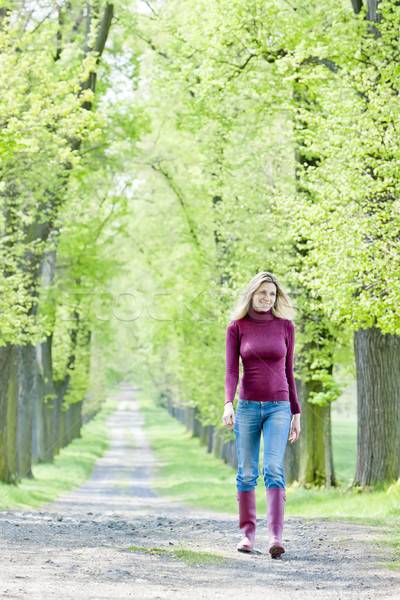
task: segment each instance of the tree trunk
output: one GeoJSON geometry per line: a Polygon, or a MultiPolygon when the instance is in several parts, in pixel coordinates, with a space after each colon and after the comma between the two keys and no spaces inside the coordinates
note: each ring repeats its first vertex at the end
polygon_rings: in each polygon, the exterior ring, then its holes
{"type": "Polygon", "coordinates": [[[67,384],[65,380],[59,382],[55,382],[56,397],[54,401],[53,426],[53,441],[54,455],[58,454],[63,446],[62,440],[64,433],[64,427],[63,420],[64,420],[62,407],[63,403],[63,400],[67,384]]]}
{"type": "Polygon", "coordinates": [[[79,401],[71,405],[72,413],[72,427],[71,434],[73,439],[81,437],[82,415],[82,411],[83,401],[79,401]]]}
{"type": "Polygon", "coordinates": [[[13,477],[8,460],[8,440],[9,426],[8,422],[9,410],[9,386],[11,366],[12,350],[12,346],[8,344],[0,348],[0,370],[1,374],[0,383],[0,480],[7,483],[12,481],[13,477]]]}
{"type": "Polygon", "coordinates": [[[223,443],[223,433],[222,431],[218,429],[214,429],[213,434],[212,446],[212,450],[211,453],[213,458],[218,458],[221,456],[221,452],[223,443]]]}
{"type": "MultiPolygon", "coordinates": [[[[300,282],[303,301],[298,303],[303,306],[302,313],[299,317],[301,324],[311,323],[312,338],[303,348],[301,359],[305,368],[303,369],[305,382],[300,401],[302,413],[301,422],[299,471],[298,478],[301,484],[312,484],[330,486],[335,484],[331,436],[330,404],[323,406],[309,403],[310,392],[323,392],[323,385],[321,377],[321,370],[331,375],[333,370],[332,351],[327,350],[329,344],[335,343],[325,322],[327,319],[322,310],[314,310],[312,315],[306,307],[311,296],[310,290],[300,282]],[[325,360],[322,362],[329,365],[322,368],[320,363],[314,366],[316,358],[320,359],[319,352],[324,353],[325,360]]],[[[302,173],[305,177],[309,167],[317,167],[321,157],[315,154],[310,154],[309,148],[304,144],[304,133],[307,129],[307,122],[303,121],[299,112],[294,121],[296,134],[295,139],[295,156],[296,166],[295,171],[296,189],[298,194],[307,194],[312,202],[313,200],[309,190],[302,182],[302,173]]],[[[293,86],[293,99],[301,111],[316,110],[315,102],[309,95],[308,87],[296,77],[293,86]]],[[[295,266],[295,270],[300,273],[303,268],[302,258],[307,255],[307,239],[298,234],[295,246],[296,257],[300,264],[295,266]]],[[[307,326],[303,325],[303,331],[307,331],[307,326]]]]}
{"type": "Polygon", "coordinates": [[[213,425],[209,425],[208,427],[207,442],[207,451],[208,453],[212,453],[213,444],[214,434],[214,427],[213,425]]]}
{"type": "Polygon", "coordinates": [[[34,478],[31,470],[32,464],[32,450],[33,428],[34,408],[38,400],[38,377],[36,359],[36,346],[32,344],[26,345],[17,345],[16,351],[18,370],[18,387],[17,410],[17,432],[18,464],[20,477],[34,478]]]}
{"type": "Polygon", "coordinates": [[[65,412],[65,429],[63,439],[63,444],[64,446],[68,445],[71,441],[77,437],[80,437],[81,421],[81,415],[82,401],[72,402],[66,409],[65,412]]]}
{"type": "Polygon", "coordinates": [[[33,411],[33,422],[32,445],[32,462],[34,463],[39,462],[44,443],[44,426],[41,412],[41,407],[43,399],[43,377],[41,360],[40,349],[39,351],[40,345],[38,342],[37,347],[38,375],[37,384],[38,391],[33,411]]]}
{"type": "MultiPolygon", "coordinates": [[[[37,353],[38,375],[38,398],[35,415],[33,442],[33,452],[34,460],[47,462],[51,462],[54,457],[54,425],[53,421],[55,417],[56,394],[53,380],[52,359],[52,346],[53,334],[47,335],[44,342],[38,342],[36,349],[37,353]]],[[[42,288],[51,289],[54,280],[56,259],[56,249],[53,249],[45,253],[40,265],[40,276],[42,288]]]]}
{"type": "Polygon", "coordinates": [[[207,445],[208,433],[208,426],[204,425],[200,422],[199,436],[200,445],[204,446],[207,445]]]}
{"type": "Polygon", "coordinates": [[[59,431],[59,439],[57,440],[59,451],[67,445],[66,441],[67,423],[67,410],[63,408],[62,404],[61,407],[60,417],[59,424],[60,422],[59,431]]]}
{"type": "Polygon", "coordinates": [[[305,395],[300,399],[302,414],[301,420],[300,451],[299,479],[300,485],[313,484],[325,486],[328,488],[336,484],[334,472],[331,433],[331,420],[330,416],[331,410],[330,404],[323,406],[312,404],[308,401],[309,394],[313,391],[319,392],[321,388],[321,382],[317,381],[309,381],[304,384],[305,388],[305,395]]]}
{"type": "Polygon", "coordinates": [[[51,425],[52,413],[45,399],[46,391],[46,381],[44,359],[44,355],[46,343],[41,344],[39,341],[36,346],[36,356],[38,372],[37,392],[37,396],[34,409],[32,445],[32,458],[33,462],[51,460],[52,456],[48,457],[47,452],[48,446],[52,444],[52,429],[51,425]]]}
{"type": "Polygon", "coordinates": [[[41,460],[48,462],[52,461],[54,457],[54,443],[55,439],[54,435],[55,431],[54,423],[56,416],[57,397],[53,379],[52,362],[52,333],[41,345],[41,352],[43,368],[43,375],[44,379],[43,392],[42,413],[44,433],[44,445],[41,460]]]}
{"type": "Polygon", "coordinates": [[[17,432],[17,365],[15,347],[10,344],[7,344],[0,348],[0,370],[1,374],[0,383],[0,481],[7,483],[17,483],[19,479],[16,436],[17,432]]]}
{"type": "Polygon", "coordinates": [[[400,337],[393,334],[382,334],[378,328],[373,327],[366,329],[360,329],[354,332],[354,346],[357,374],[358,427],[357,440],[357,458],[355,478],[355,484],[364,486],[397,480],[400,475],[400,437],[399,433],[400,411],[400,337]]]}
{"type": "MultiPolygon", "coordinates": [[[[299,480],[300,452],[300,439],[303,435],[303,429],[300,434],[299,440],[292,444],[293,443],[288,442],[286,447],[283,464],[286,485],[299,480]]],[[[301,399],[305,392],[305,382],[296,378],[295,383],[300,403],[301,405],[301,399]]],[[[303,428],[303,424],[301,422],[301,428],[303,428]]]]}
{"type": "Polygon", "coordinates": [[[192,437],[194,437],[196,408],[194,407],[188,406],[190,407],[185,407],[186,411],[186,427],[192,437]]]}

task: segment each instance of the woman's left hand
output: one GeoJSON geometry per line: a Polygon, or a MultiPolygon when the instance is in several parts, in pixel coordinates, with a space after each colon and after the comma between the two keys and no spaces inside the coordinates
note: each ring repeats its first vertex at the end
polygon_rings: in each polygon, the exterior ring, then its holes
{"type": "Polygon", "coordinates": [[[301,430],[300,425],[300,413],[299,413],[292,416],[291,424],[290,429],[289,440],[291,443],[295,442],[298,438],[301,430]]]}

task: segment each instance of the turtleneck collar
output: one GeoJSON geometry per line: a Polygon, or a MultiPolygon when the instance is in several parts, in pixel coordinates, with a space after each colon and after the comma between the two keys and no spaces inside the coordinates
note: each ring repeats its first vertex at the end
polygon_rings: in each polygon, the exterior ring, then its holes
{"type": "Polygon", "coordinates": [[[272,307],[267,311],[258,311],[253,308],[251,304],[247,313],[246,318],[252,322],[258,323],[262,323],[270,321],[272,321],[276,318],[272,315],[272,307]]]}

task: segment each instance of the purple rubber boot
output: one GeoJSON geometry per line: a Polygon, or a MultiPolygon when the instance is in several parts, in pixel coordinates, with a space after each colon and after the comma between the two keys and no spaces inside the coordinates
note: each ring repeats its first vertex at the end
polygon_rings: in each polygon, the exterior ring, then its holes
{"type": "Polygon", "coordinates": [[[248,491],[237,491],[237,497],[239,505],[239,526],[244,536],[237,546],[237,550],[243,552],[251,552],[253,548],[254,544],[256,528],[256,508],[255,489],[248,491]]]}
{"type": "Polygon", "coordinates": [[[286,499],[285,488],[271,488],[266,490],[267,517],[269,537],[269,552],[272,558],[279,558],[285,551],[282,541],[282,534],[284,518],[284,504],[286,499]]]}

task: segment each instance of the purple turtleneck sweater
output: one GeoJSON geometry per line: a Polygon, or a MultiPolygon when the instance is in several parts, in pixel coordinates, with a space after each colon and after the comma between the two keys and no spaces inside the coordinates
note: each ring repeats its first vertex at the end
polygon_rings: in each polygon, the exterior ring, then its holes
{"type": "Polygon", "coordinates": [[[225,391],[225,404],[234,401],[239,377],[239,356],[241,357],[243,369],[243,375],[240,381],[239,392],[239,398],[250,401],[275,401],[282,400],[290,401],[291,410],[292,414],[302,413],[297,397],[293,371],[293,357],[295,337],[294,323],[290,320],[272,316],[272,307],[267,311],[259,312],[251,306],[245,317],[236,321],[232,321],[228,326],[226,336],[226,368],[225,391]]]}

